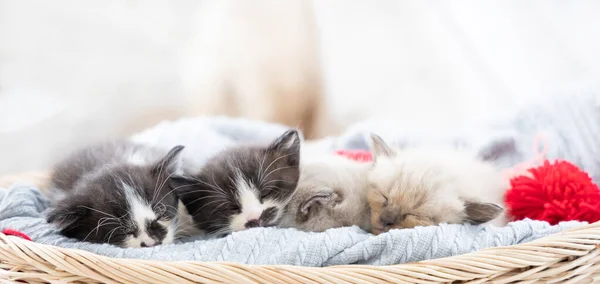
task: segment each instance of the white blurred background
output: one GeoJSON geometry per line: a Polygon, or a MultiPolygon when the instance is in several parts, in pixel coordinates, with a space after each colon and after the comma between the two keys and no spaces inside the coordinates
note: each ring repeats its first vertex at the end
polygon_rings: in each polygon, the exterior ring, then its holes
{"type": "Polygon", "coordinates": [[[71,1],[0,0],[0,175],[44,169],[72,148],[108,137],[129,135],[163,120],[184,116],[222,114],[279,122],[303,128],[312,139],[337,134],[356,121],[377,117],[388,119],[401,127],[446,128],[510,108],[532,97],[542,96],[566,85],[582,81],[598,82],[600,75],[600,1],[523,0],[501,1],[345,1],[257,0],[173,1],[137,0],[71,1]]]}

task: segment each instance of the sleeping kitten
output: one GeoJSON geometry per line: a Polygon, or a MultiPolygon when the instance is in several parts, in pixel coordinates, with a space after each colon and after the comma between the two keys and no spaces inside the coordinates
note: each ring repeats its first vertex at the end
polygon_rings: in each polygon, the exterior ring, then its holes
{"type": "Polygon", "coordinates": [[[373,164],[357,162],[341,156],[333,155],[322,155],[310,157],[302,156],[301,174],[297,189],[288,206],[284,217],[281,223],[281,227],[291,227],[306,231],[320,232],[332,228],[356,225],[366,231],[370,231],[369,209],[367,199],[367,173],[373,164]]]}
{"type": "Polygon", "coordinates": [[[412,228],[416,226],[425,226],[443,223],[468,223],[479,224],[494,220],[495,225],[504,225],[506,220],[501,206],[504,193],[508,186],[508,180],[491,164],[477,158],[473,155],[453,149],[424,148],[392,149],[378,135],[371,135],[372,150],[375,159],[373,167],[369,174],[369,186],[368,199],[371,210],[372,233],[378,234],[396,228],[412,228]]]}
{"type": "Polygon", "coordinates": [[[192,217],[197,228],[205,232],[210,236],[221,236],[232,232],[260,226],[270,226],[277,225],[281,218],[283,210],[296,188],[299,176],[300,148],[301,139],[297,130],[288,130],[268,146],[253,146],[249,145],[239,146],[225,150],[210,158],[197,174],[190,177],[179,177],[173,178],[173,188],[177,188],[178,194],[192,217]]]}
{"type": "Polygon", "coordinates": [[[54,193],[51,197],[53,206],[47,216],[48,222],[56,224],[65,236],[95,243],[107,243],[124,247],[146,247],[171,243],[174,238],[177,225],[178,205],[179,201],[168,180],[179,170],[179,155],[184,146],[176,146],[168,152],[125,141],[112,141],[80,150],[55,166],[51,178],[54,193]]]}

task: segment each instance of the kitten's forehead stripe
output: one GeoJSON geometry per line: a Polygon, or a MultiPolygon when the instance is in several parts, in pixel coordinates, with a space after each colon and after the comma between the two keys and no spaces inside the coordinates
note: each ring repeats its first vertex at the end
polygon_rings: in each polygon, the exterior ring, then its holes
{"type": "Polygon", "coordinates": [[[249,215],[250,219],[258,219],[259,216],[253,216],[262,212],[262,205],[258,197],[258,191],[255,186],[241,177],[237,177],[236,180],[237,195],[237,199],[240,201],[242,213],[249,215]]]}
{"type": "Polygon", "coordinates": [[[245,224],[251,220],[258,220],[263,212],[264,206],[260,201],[258,197],[258,189],[249,181],[245,180],[243,176],[237,176],[235,179],[235,186],[237,190],[237,199],[241,205],[241,213],[231,217],[230,227],[232,231],[238,231],[246,229],[245,224]]]}
{"type": "Polygon", "coordinates": [[[149,221],[155,220],[157,217],[150,204],[142,198],[134,187],[122,181],[122,187],[124,191],[126,199],[130,209],[130,218],[137,228],[138,232],[137,236],[133,238],[129,238],[126,242],[129,246],[139,247],[142,242],[149,246],[155,245],[155,241],[148,233],[148,227],[149,221]]]}

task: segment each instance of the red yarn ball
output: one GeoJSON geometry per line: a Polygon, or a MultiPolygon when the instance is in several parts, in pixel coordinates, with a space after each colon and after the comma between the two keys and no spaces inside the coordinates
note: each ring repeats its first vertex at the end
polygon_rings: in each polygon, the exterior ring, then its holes
{"type": "Polygon", "coordinates": [[[511,188],[506,192],[505,201],[509,214],[513,220],[520,220],[525,218],[546,221],[553,225],[559,222],[571,220],[593,222],[600,220],[600,191],[597,185],[593,183],[588,174],[567,161],[556,161],[552,163],[545,161],[543,165],[528,170],[532,176],[519,176],[511,179],[511,188]]]}
{"type": "Polygon", "coordinates": [[[337,153],[335,154],[340,155],[359,162],[369,162],[373,161],[373,157],[371,152],[363,150],[339,150],[335,152],[337,153]]]}

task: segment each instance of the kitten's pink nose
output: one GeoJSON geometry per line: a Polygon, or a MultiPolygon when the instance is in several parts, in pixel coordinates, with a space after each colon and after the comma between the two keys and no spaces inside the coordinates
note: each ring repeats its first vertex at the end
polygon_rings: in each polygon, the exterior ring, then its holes
{"type": "Polygon", "coordinates": [[[249,228],[258,227],[260,224],[258,219],[254,219],[247,221],[247,223],[245,225],[246,228],[249,228]]]}

